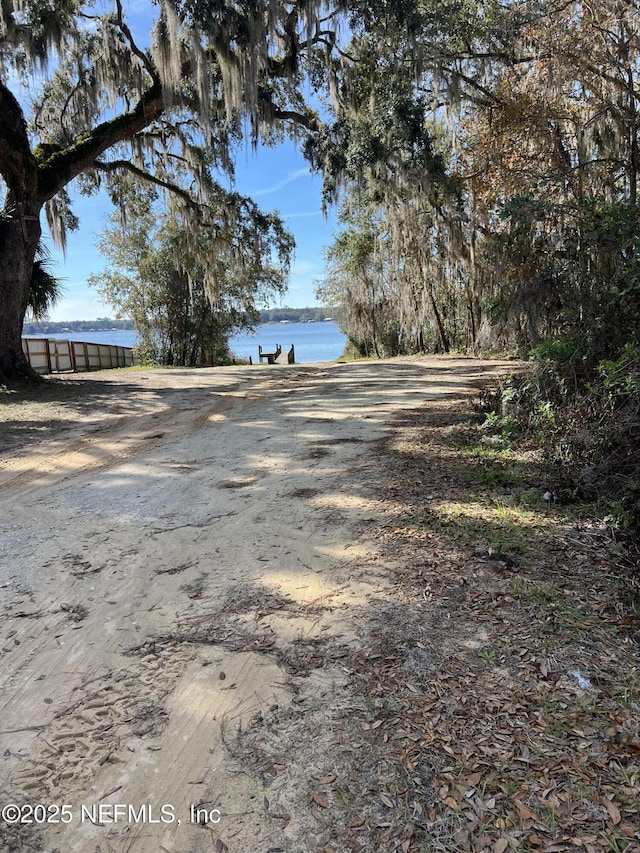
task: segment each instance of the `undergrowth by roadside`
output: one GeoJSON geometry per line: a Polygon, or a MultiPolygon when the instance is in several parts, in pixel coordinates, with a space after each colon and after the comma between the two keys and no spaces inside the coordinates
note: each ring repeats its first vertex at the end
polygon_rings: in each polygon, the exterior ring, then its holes
{"type": "Polygon", "coordinates": [[[369,721],[384,752],[405,770],[403,783],[383,792],[402,821],[379,829],[375,847],[359,845],[356,833],[349,849],[474,851],[541,850],[631,851],[639,849],[640,769],[640,638],[638,586],[609,530],[595,518],[593,505],[559,506],[547,500],[549,478],[555,474],[536,452],[486,446],[486,431],[458,405],[431,405],[402,417],[385,449],[385,479],[378,484],[393,516],[377,533],[383,556],[395,562],[396,611],[371,631],[372,651],[355,661],[356,672],[390,711],[369,721]],[[432,767],[425,799],[424,766],[432,767]]]}
{"type": "Polygon", "coordinates": [[[367,487],[385,519],[363,533],[374,544],[370,566],[387,566],[390,587],[363,613],[367,629],[342,666],[348,681],[331,706],[294,708],[285,722],[277,709],[236,736],[235,755],[270,779],[284,772],[307,780],[299,791],[316,824],[314,831],[286,839],[291,814],[279,813],[284,851],[372,853],[562,851],[631,853],[640,849],[640,626],[638,622],[638,588],[609,529],[598,520],[591,504],[561,506],[545,499],[553,473],[536,451],[487,444],[481,423],[470,418],[468,402],[431,403],[398,417],[392,435],[380,445],[380,463],[369,470],[367,487]]]}
{"type": "Polygon", "coordinates": [[[553,469],[550,473],[551,497],[562,502],[578,499],[596,501],[608,524],[638,557],[638,538],[640,531],[640,351],[631,345],[624,347],[616,359],[601,359],[595,363],[584,355],[580,343],[570,337],[543,343],[532,352],[531,368],[526,374],[513,377],[484,399],[486,442],[496,447],[527,443],[540,448],[553,469]]]}

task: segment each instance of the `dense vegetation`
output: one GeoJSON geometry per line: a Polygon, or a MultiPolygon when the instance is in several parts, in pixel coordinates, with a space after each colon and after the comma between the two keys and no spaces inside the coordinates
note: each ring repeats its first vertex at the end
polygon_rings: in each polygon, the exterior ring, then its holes
{"type": "Polygon", "coordinates": [[[383,354],[429,350],[505,350],[526,354],[547,339],[571,338],[580,342],[576,357],[595,365],[601,358],[616,358],[626,344],[637,345],[640,297],[637,188],[640,157],[638,142],[638,67],[640,46],[637,7],[611,0],[596,4],[564,3],[561,8],[544,0],[528,5],[465,2],[461,4],[379,3],[354,26],[348,62],[339,80],[340,115],[331,128],[316,139],[312,155],[324,172],[326,197],[334,200],[341,190],[343,230],[328,251],[328,273],[319,290],[322,299],[341,309],[345,329],[358,347],[383,354]]]}
{"type": "Polygon", "coordinates": [[[322,306],[315,306],[296,309],[285,306],[280,308],[271,308],[261,312],[261,322],[266,323],[270,323],[286,321],[295,322],[312,322],[322,321],[329,318],[329,313],[327,308],[322,306]]]}
{"type": "Polygon", "coordinates": [[[324,173],[326,200],[342,199],[342,230],[327,252],[327,275],[317,290],[319,298],[336,311],[356,353],[382,355],[423,352],[502,352],[532,358],[535,369],[523,386],[512,385],[492,417],[545,445],[557,467],[559,484],[571,472],[571,487],[557,492],[601,497],[610,502],[612,524],[636,527],[640,516],[640,463],[636,441],[640,411],[640,210],[638,202],[640,87],[640,21],[637,4],[606,0],[597,4],[539,2],[524,5],[468,2],[457,4],[371,3],[360,20],[352,19],[352,39],[333,94],[339,106],[335,123],[313,141],[311,156],[324,173]]]}

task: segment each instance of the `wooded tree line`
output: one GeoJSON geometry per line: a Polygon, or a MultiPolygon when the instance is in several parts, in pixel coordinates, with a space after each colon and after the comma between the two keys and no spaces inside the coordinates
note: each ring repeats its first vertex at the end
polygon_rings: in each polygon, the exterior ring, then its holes
{"type": "MultiPolygon", "coordinates": [[[[93,320],[81,320],[59,321],[44,320],[38,321],[26,321],[23,327],[24,336],[35,335],[57,334],[67,332],[72,332],[76,333],[94,331],[125,330],[130,331],[134,330],[133,320],[129,319],[115,319],[111,317],[100,317],[93,320]]],[[[278,323],[284,321],[296,323],[319,322],[328,318],[327,309],[323,307],[311,306],[304,308],[291,308],[285,305],[281,307],[260,310],[259,323],[278,323]]]]}
{"type": "Polygon", "coordinates": [[[341,204],[343,229],[328,252],[328,273],[319,290],[323,301],[339,308],[345,329],[359,351],[381,355],[405,352],[518,348],[521,352],[562,337],[576,361],[595,363],[637,343],[640,281],[638,265],[638,3],[469,0],[183,0],[161,0],[147,40],[134,37],[123,0],[99,8],[81,0],[0,0],[0,170],[3,186],[0,226],[0,371],[6,380],[30,373],[19,346],[22,321],[37,281],[42,209],[57,240],[76,225],[66,188],[73,180],[87,193],[106,185],[120,213],[106,242],[115,264],[114,278],[104,283],[115,299],[143,299],[124,287],[145,268],[160,280],[166,296],[186,304],[189,323],[214,306],[214,336],[232,323],[252,322],[258,301],[284,289],[292,242],[278,217],[265,214],[251,201],[225,189],[218,176],[233,173],[233,146],[243,137],[277,143],[284,133],[298,138],[312,167],[323,173],[325,204],[341,204]],[[150,234],[163,245],[158,257],[144,257],[150,234]],[[118,257],[117,229],[130,240],[128,257],[118,257]],[[160,197],[167,219],[156,229],[157,207],[160,197]],[[151,186],[156,199],[137,188],[151,186]]]}
{"type": "Polygon", "coordinates": [[[377,354],[458,349],[475,352],[505,349],[524,353],[550,339],[572,340],[576,359],[614,358],[625,344],[637,344],[640,312],[638,177],[639,20],[637,3],[613,1],[542,3],[485,3],[403,4],[379,6],[387,13],[362,22],[348,50],[354,61],[345,72],[342,86],[343,116],[321,139],[317,159],[335,179],[327,183],[328,195],[345,186],[341,217],[345,228],[328,251],[328,274],[318,290],[322,298],[339,306],[347,329],[357,349],[377,354]]]}

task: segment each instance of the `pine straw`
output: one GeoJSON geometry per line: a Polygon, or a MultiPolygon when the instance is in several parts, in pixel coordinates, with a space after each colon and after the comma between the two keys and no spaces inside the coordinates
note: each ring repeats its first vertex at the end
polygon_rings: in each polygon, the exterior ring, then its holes
{"type": "MultiPolygon", "coordinates": [[[[533,456],[505,450],[489,462],[470,453],[481,439],[479,428],[467,424],[469,406],[458,402],[422,408],[403,416],[381,448],[382,467],[374,466],[368,487],[385,509],[385,523],[366,533],[377,540],[376,568],[386,561],[393,578],[392,591],[368,612],[368,634],[347,662],[349,683],[330,707],[312,707],[258,721],[234,743],[237,756],[263,774],[306,774],[307,785],[300,795],[315,821],[316,831],[292,824],[281,839],[287,851],[293,839],[310,851],[448,851],[639,851],[640,725],[637,589],[621,562],[615,543],[586,507],[558,508],[530,498],[544,493],[546,472],[533,456]],[[303,753],[298,768],[291,750],[303,753]]],[[[280,814],[283,829],[292,817],[280,814]]]]}

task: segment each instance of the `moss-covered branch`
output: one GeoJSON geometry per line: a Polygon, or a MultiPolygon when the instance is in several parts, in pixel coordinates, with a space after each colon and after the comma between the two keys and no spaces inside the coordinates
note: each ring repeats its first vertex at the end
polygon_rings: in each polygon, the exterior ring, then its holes
{"type": "Polygon", "coordinates": [[[97,158],[117,143],[129,140],[155,120],[162,112],[165,107],[161,85],[155,82],[139,101],[135,108],[95,127],[72,145],[55,152],[40,166],[38,188],[41,201],[46,201],[81,173],[93,167],[97,158]]]}
{"type": "Polygon", "coordinates": [[[22,109],[16,98],[4,85],[0,82],[0,173],[10,191],[18,198],[24,198],[28,193],[32,192],[35,185],[36,163],[31,153],[27,132],[27,128],[22,109]]]}
{"type": "Polygon", "coordinates": [[[127,171],[142,181],[161,187],[171,193],[180,197],[190,205],[194,205],[195,202],[189,192],[175,183],[162,179],[155,175],[139,168],[129,161],[123,160],[113,160],[111,161],[95,161],[95,167],[101,171],[110,173],[120,171],[127,171]]]}

